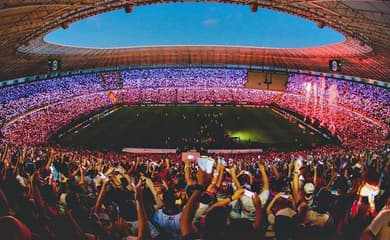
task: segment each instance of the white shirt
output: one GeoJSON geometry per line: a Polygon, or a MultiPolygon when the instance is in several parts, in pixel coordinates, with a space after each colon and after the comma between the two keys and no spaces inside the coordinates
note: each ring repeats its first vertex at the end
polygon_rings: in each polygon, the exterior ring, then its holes
{"type": "Polygon", "coordinates": [[[328,220],[330,216],[328,213],[326,213],[322,214],[312,210],[309,210],[306,215],[306,219],[311,226],[315,226],[324,227],[328,220]]]}
{"type": "MultiPolygon", "coordinates": [[[[249,197],[245,195],[243,195],[240,199],[242,203],[242,208],[241,217],[244,218],[254,221],[255,219],[255,212],[256,210],[253,204],[252,198],[249,197]]],[[[259,196],[260,199],[263,209],[269,197],[269,190],[263,190],[259,195],[259,196]]]]}
{"type": "Polygon", "coordinates": [[[180,217],[182,213],[180,211],[178,214],[174,215],[169,215],[164,213],[162,209],[161,209],[156,212],[155,213],[153,217],[153,223],[158,225],[160,228],[164,229],[164,231],[170,235],[168,239],[180,239],[181,234],[180,229],[180,217]]]}
{"type": "Polygon", "coordinates": [[[375,237],[375,240],[389,240],[390,238],[390,209],[385,209],[387,210],[382,209],[379,213],[373,220],[368,227],[368,228],[375,237]]]}
{"type": "MultiPolygon", "coordinates": [[[[138,221],[128,221],[128,226],[131,233],[133,233],[133,235],[138,235],[138,221]]],[[[149,221],[148,222],[150,233],[150,235],[152,239],[156,238],[159,234],[159,233],[155,226],[149,221]]]]}

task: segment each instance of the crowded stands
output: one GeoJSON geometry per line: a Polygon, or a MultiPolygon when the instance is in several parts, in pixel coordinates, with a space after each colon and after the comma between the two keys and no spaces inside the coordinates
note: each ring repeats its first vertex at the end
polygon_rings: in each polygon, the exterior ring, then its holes
{"type": "Polygon", "coordinates": [[[302,75],[290,75],[285,92],[280,92],[245,88],[248,74],[247,70],[194,68],[167,68],[163,69],[146,69],[58,78],[0,89],[0,121],[4,138],[0,139],[0,222],[1,236],[5,239],[187,239],[224,240],[235,239],[300,240],[343,239],[347,240],[390,239],[388,222],[390,207],[390,146],[383,142],[389,134],[390,91],[376,86],[302,75]],[[190,154],[182,159],[181,154],[136,154],[79,150],[47,145],[48,138],[78,118],[113,105],[158,104],[231,104],[265,106],[277,105],[300,115],[308,121],[319,123],[340,139],[341,146],[324,146],[310,150],[285,153],[266,150],[261,153],[209,154],[209,158],[193,159],[190,154]]]}
{"type": "Polygon", "coordinates": [[[247,70],[243,69],[229,69],[207,68],[161,68],[159,69],[146,69],[126,71],[121,71],[121,77],[125,86],[133,88],[149,88],[172,87],[243,87],[247,80],[247,70]]]}
{"type": "Polygon", "coordinates": [[[43,144],[58,130],[72,123],[72,120],[82,116],[86,116],[95,110],[110,106],[114,104],[126,104],[175,103],[182,104],[189,103],[214,104],[227,103],[250,104],[261,106],[268,106],[279,93],[270,91],[241,89],[235,90],[228,88],[208,89],[210,88],[157,88],[148,88],[144,89],[125,89],[113,91],[116,101],[112,101],[106,92],[99,92],[94,94],[84,95],[64,100],[29,113],[20,117],[3,129],[3,133],[7,136],[8,141],[16,145],[31,144],[43,144]]]}
{"type": "Polygon", "coordinates": [[[310,85],[310,90],[313,99],[315,97],[320,98],[323,93],[324,96],[324,100],[327,100],[331,94],[330,90],[332,85],[335,86],[335,95],[339,96],[337,99],[337,104],[349,109],[350,109],[384,122],[390,123],[390,91],[387,89],[382,87],[366,84],[358,84],[354,82],[321,77],[317,77],[297,74],[293,74],[289,76],[286,92],[302,95],[306,95],[308,90],[307,86],[310,85]],[[319,92],[314,96],[313,92],[315,91],[319,92]]]}
{"type": "Polygon", "coordinates": [[[390,203],[389,191],[390,187],[390,148],[386,146],[372,150],[352,150],[324,147],[315,150],[290,153],[279,153],[265,152],[260,155],[253,154],[211,155],[215,160],[209,158],[200,160],[182,159],[179,154],[159,155],[138,155],[81,151],[77,152],[69,149],[38,147],[14,147],[10,145],[2,145],[0,163],[0,230],[5,239],[210,239],[297,239],[340,239],[353,240],[370,236],[381,236],[375,239],[389,239],[388,227],[383,221],[388,218],[390,203]],[[205,168],[201,161],[210,161],[212,169],[205,168]]]}
{"type": "Polygon", "coordinates": [[[247,70],[218,69],[196,68],[191,69],[177,68],[169,68],[165,69],[151,69],[124,71],[119,74],[118,72],[110,72],[98,74],[92,74],[80,75],[69,77],[64,77],[35,82],[16,86],[0,88],[0,125],[30,110],[76,96],[112,89],[125,88],[141,89],[145,88],[178,87],[194,86],[201,87],[231,87],[240,88],[245,85],[247,76],[247,70]]]}
{"type": "Polygon", "coordinates": [[[387,125],[383,123],[379,123],[368,119],[363,116],[350,111],[346,111],[345,108],[339,107],[335,105],[325,104],[321,107],[315,108],[312,100],[307,102],[305,96],[286,93],[282,97],[277,104],[283,108],[291,110],[304,116],[308,116],[313,120],[319,121],[321,125],[330,130],[332,134],[337,135],[345,146],[354,147],[358,148],[367,146],[371,147],[380,145],[383,139],[385,139],[388,134],[389,129],[387,125]]]}

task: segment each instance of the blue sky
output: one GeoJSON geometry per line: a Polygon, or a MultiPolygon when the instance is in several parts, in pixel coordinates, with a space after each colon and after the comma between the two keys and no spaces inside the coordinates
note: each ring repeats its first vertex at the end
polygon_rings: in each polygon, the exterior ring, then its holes
{"type": "Polygon", "coordinates": [[[132,14],[126,14],[123,9],[91,17],[71,24],[67,30],[60,29],[48,34],[45,38],[46,41],[68,45],[103,48],[141,46],[168,45],[226,45],[272,47],[285,48],[318,46],[343,41],[344,36],[328,28],[318,29],[316,23],[297,17],[283,13],[260,8],[255,14],[251,12],[249,6],[212,3],[170,3],[168,4],[156,4],[138,7],[134,7],[132,14]]]}

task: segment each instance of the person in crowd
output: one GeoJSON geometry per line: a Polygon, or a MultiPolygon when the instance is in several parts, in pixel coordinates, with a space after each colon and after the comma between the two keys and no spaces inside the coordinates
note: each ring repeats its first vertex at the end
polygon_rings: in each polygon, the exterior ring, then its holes
{"type": "Polygon", "coordinates": [[[390,239],[390,197],[388,193],[387,196],[388,194],[387,200],[385,205],[382,209],[369,225],[364,231],[360,237],[360,240],[383,240],[390,239]]]}
{"type": "Polygon", "coordinates": [[[160,155],[134,155],[73,150],[62,148],[36,147],[19,147],[7,144],[0,147],[0,221],[21,234],[20,238],[31,239],[205,239],[235,239],[239,237],[247,239],[359,239],[382,239],[386,234],[389,189],[381,186],[388,171],[388,162],[390,155],[385,146],[376,150],[347,150],[331,147],[325,147],[291,153],[264,152],[260,160],[255,154],[224,154],[214,155],[214,166],[211,173],[204,172],[194,160],[181,161],[180,154],[160,155]]]}

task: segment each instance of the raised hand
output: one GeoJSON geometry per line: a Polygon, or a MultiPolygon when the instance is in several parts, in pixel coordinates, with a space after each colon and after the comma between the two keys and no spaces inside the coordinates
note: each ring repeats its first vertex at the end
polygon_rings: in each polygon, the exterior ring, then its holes
{"type": "Polygon", "coordinates": [[[242,189],[239,189],[236,191],[234,193],[231,198],[232,198],[233,201],[236,200],[240,199],[244,193],[245,190],[241,188],[242,189]]]}
{"type": "Polygon", "coordinates": [[[252,197],[252,201],[255,208],[261,208],[262,206],[261,201],[258,195],[258,194],[255,193],[252,197]]]}
{"type": "Polygon", "coordinates": [[[205,172],[200,169],[199,169],[197,173],[197,178],[198,184],[203,186],[206,187],[211,183],[212,179],[212,174],[209,174],[205,172]]]}
{"type": "Polygon", "coordinates": [[[139,201],[143,201],[143,197],[144,185],[144,181],[141,179],[140,179],[135,187],[135,199],[139,201]]]}
{"type": "Polygon", "coordinates": [[[265,168],[264,164],[260,163],[257,165],[259,166],[259,170],[262,172],[266,171],[265,168]]]}

